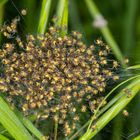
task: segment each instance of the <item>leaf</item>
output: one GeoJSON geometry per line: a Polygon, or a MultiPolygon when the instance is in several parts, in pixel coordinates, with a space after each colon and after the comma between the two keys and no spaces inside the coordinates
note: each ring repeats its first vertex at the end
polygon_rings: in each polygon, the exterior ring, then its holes
{"type": "Polygon", "coordinates": [[[38,139],[42,140],[44,136],[32,123],[31,121],[26,118],[17,110],[15,110],[15,112],[19,119],[30,132],[35,135],[38,139]]]}
{"type": "Polygon", "coordinates": [[[33,139],[29,133],[19,120],[15,114],[7,104],[2,98],[1,96],[0,98],[0,122],[7,130],[16,140],[31,140],[33,139]]]}
{"type": "Polygon", "coordinates": [[[140,135],[136,137],[132,140],[140,140],[140,135]]]}
{"type": "Polygon", "coordinates": [[[112,99],[100,112],[99,110],[102,106],[103,104],[112,93],[121,86],[136,78],[140,77],[140,75],[136,75],[136,76],[131,77],[128,79],[122,82],[112,89],[104,98],[97,108],[96,111],[93,116],[89,125],[88,129],[89,129],[94,119],[95,118],[101,114],[101,113],[112,105],[121,97],[119,93],[114,99],[112,99]]]}
{"type": "MultiPolygon", "coordinates": [[[[9,0],[0,0],[0,28],[1,28],[3,20],[4,10],[4,4],[9,0]]],[[[0,34],[0,43],[1,41],[1,32],[0,34]]]]}
{"type": "Polygon", "coordinates": [[[0,140],[10,140],[8,138],[0,134],[0,140]]]}
{"type": "Polygon", "coordinates": [[[128,70],[139,69],[140,69],[140,65],[133,65],[135,66],[131,66],[127,68],[128,70]]]}
{"type": "Polygon", "coordinates": [[[61,34],[63,37],[66,33],[67,35],[67,29],[68,31],[67,27],[68,29],[68,0],[59,0],[58,6],[57,9],[57,17],[58,19],[56,23],[56,26],[61,27],[61,31],[62,29],[61,34]]]}
{"type": "Polygon", "coordinates": [[[52,0],[43,0],[42,3],[41,13],[40,16],[38,28],[38,33],[40,34],[44,34],[45,32],[48,21],[50,11],[51,5],[52,0]]]}
{"type": "Polygon", "coordinates": [[[95,130],[90,129],[79,139],[82,140],[89,140],[95,136],[100,130],[114,118],[125,106],[126,108],[126,106],[135,96],[139,91],[140,89],[140,79],[137,79],[135,80],[124,89],[126,89],[130,91],[130,95],[123,90],[120,92],[123,96],[107,111],[99,118],[95,124],[95,130]]]}
{"type": "Polygon", "coordinates": [[[78,136],[80,132],[88,126],[89,126],[88,129],[89,127],[90,129],[90,124],[96,119],[94,118],[98,118],[101,114],[102,116],[102,112],[103,113],[107,110],[114,104],[123,96],[121,92],[118,94],[110,101],[100,110],[99,110],[105,100],[117,89],[123,85],[139,77],[140,77],[140,75],[138,75],[136,76],[130,77],[130,78],[122,82],[115,87],[105,96],[103,101],[101,102],[96,111],[96,112],[88,122],[79,129],[76,133],[71,136],[69,140],[72,140],[78,136]]]}
{"type": "Polygon", "coordinates": [[[9,0],[0,0],[0,6],[1,6],[7,2],[9,0]]]}

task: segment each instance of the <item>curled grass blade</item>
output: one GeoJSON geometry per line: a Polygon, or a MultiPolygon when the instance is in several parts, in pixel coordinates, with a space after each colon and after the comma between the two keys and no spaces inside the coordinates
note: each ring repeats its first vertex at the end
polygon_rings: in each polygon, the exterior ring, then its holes
{"type": "Polygon", "coordinates": [[[0,122],[7,130],[15,139],[16,140],[23,140],[23,139],[27,140],[31,140],[33,139],[29,133],[26,129],[22,124],[18,118],[15,114],[10,108],[7,104],[2,98],[1,96],[0,99],[0,122]]]}
{"type": "MultiPolygon", "coordinates": [[[[119,48],[119,47],[113,37],[107,25],[104,26],[100,28],[99,28],[105,39],[108,44],[112,49],[116,57],[124,67],[125,65],[124,61],[123,56],[119,48]]],[[[102,15],[99,11],[95,3],[93,2],[95,1],[89,0],[85,0],[87,6],[92,17],[96,19],[98,15],[99,16],[103,17],[102,16],[102,15]]]]}
{"type": "Polygon", "coordinates": [[[89,140],[95,136],[103,127],[107,124],[122,110],[135,96],[139,91],[140,89],[140,78],[136,78],[138,79],[135,79],[132,83],[125,87],[125,89],[127,89],[132,93],[129,95],[123,90],[120,92],[123,96],[107,111],[99,118],[95,124],[95,128],[94,130],[90,129],[79,139],[82,140],[89,140]]]}
{"type": "Polygon", "coordinates": [[[38,33],[40,34],[44,34],[44,32],[45,32],[48,21],[50,10],[52,0],[43,0],[42,3],[41,13],[40,16],[38,28],[38,33]]]}

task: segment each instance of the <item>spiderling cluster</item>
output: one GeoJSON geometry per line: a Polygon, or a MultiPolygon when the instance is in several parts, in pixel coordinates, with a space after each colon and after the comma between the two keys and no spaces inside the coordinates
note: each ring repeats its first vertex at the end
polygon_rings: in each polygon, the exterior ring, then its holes
{"type": "Polygon", "coordinates": [[[0,91],[6,93],[8,101],[23,111],[25,115],[29,115],[35,112],[39,113],[38,114],[38,119],[44,119],[51,118],[54,122],[58,122],[59,125],[63,125],[64,129],[64,135],[66,136],[70,135],[72,131],[76,130],[76,122],[80,121],[82,113],[90,112],[94,112],[97,107],[103,99],[102,93],[105,89],[108,80],[117,80],[119,77],[113,74],[113,69],[115,69],[117,65],[116,61],[113,61],[112,64],[108,64],[107,56],[111,49],[100,40],[97,40],[94,45],[88,47],[81,41],[82,35],[79,33],[74,31],[69,35],[62,37],[59,34],[59,29],[52,27],[49,28],[48,32],[43,35],[39,35],[35,36],[31,34],[26,36],[26,41],[23,42],[17,34],[16,36],[18,19],[14,19],[10,25],[4,25],[1,31],[5,37],[9,38],[15,36],[12,40],[12,44],[10,41],[5,43],[0,51],[0,57],[2,65],[2,69],[0,80],[0,91]]]}

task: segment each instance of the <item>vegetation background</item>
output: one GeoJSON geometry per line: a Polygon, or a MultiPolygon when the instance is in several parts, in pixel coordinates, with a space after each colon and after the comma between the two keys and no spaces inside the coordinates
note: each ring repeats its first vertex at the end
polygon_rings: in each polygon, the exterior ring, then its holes
{"type": "MultiPolygon", "coordinates": [[[[93,0],[98,8],[107,21],[108,22],[108,26],[121,51],[122,51],[123,56],[129,58],[130,62],[129,66],[130,65],[135,65],[140,63],[140,5],[140,0],[107,0],[109,1],[101,0],[93,0]]],[[[130,140],[140,134],[140,94],[137,95],[133,100],[128,106],[127,109],[129,113],[129,117],[123,117],[122,112],[109,123],[94,139],[99,140],[126,140],[126,139],[130,140]]],[[[27,10],[27,14],[20,25],[20,32],[24,35],[30,33],[36,34],[39,21],[39,17],[41,9],[42,0],[10,0],[4,3],[0,0],[0,27],[3,23],[3,21],[9,21],[16,16],[20,14],[20,10],[24,8],[27,10]]],[[[76,30],[83,33],[84,39],[87,44],[91,44],[96,38],[104,38],[100,30],[93,27],[93,19],[86,4],[84,0],[69,0],[69,31],[76,30]]],[[[51,22],[51,18],[55,13],[58,0],[52,0],[52,4],[49,19],[51,22]]],[[[121,77],[126,79],[128,75],[122,74],[121,77]]],[[[1,134],[2,130],[0,133],[1,134]]]]}

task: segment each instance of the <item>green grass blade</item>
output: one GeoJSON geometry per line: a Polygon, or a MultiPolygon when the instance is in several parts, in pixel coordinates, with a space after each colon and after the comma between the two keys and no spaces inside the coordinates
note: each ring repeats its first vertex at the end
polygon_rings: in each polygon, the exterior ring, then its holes
{"type": "Polygon", "coordinates": [[[135,66],[131,66],[127,68],[128,70],[135,69],[140,69],[140,65],[133,65],[135,66]]]}
{"type": "Polygon", "coordinates": [[[59,0],[57,8],[57,14],[56,12],[57,19],[56,26],[59,26],[60,28],[61,25],[63,14],[65,2],[65,0],[59,0]]]}
{"type": "Polygon", "coordinates": [[[0,2],[0,6],[6,3],[8,0],[1,0],[0,2]]]}
{"type": "Polygon", "coordinates": [[[140,135],[136,137],[132,140],[140,140],[140,135]]]}
{"type": "Polygon", "coordinates": [[[63,37],[66,33],[67,35],[68,25],[68,0],[59,0],[58,6],[57,9],[57,19],[58,17],[56,24],[56,26],[63,28],[60,30],[62,30],[61,33],[63,37]]]}
{"type": "Polygon", "coordinates": [[[89,140],[95,136],[103,127],[107,124],[122,110],[135,96],[139,91],[140,89],[140,79],[137,79],[135,80],[124,89],[128,89],[131,93],[131,96],[130,94],[128,98],[128,94],[123,90],[121,92],[123,96],[107,111],[98,119],[96,123],[95,122],[96,127],[94,131],[91,129],[90,129],[79,139],[82,140],[89,140]]]}
{"type": "Polygon", "coordinates": [[[68,25],[68,0],[65,0],[64,10],[62,19],[61,26],[63,28],[62,31],[62,35],[63,37],[66,33],[67,35],[68,25]]]}
{"type": "MultiPolygon", "coordinates": [[[[116,57],[124,67],[125,65],[124,61],[123,56],[119,48],[119,47],[113,37],[107,25],[106,25],[102,27],[101,26],[100,30],[102,33],[105,39],[108,44],[112,49],[116,57]]],[[[93,18],[97,18],[97,16],[102,16],[102,15],[99,11],[94,2],[95,1],[89,0],[85,0],[87,6],[91,15],[93,18]]]]}
{"type": "Polygon", "coordinates": [[[26,118],[17,110],[14,111],[16,115],[17,115],[19,119],[30,132],[35,135],[38,139],[42,140],[44,136],[32,123],[31,121],[26,118]]]}
{"type": "Polygon", "coordinates": [[[14,113],[2,98],[1,96],[0,99],[0,122],[7,130],[15,139],[16,140],[32,140],[32,138],[28,131],[26,129],[22,124],[14,113]]]}
{"type": "Polygon", "coordinates": [[[121,113],[117,115],[114,119],[112,125],[113,125],[112,128],[112,133],[111,140],[123,140],[123,138],[121,134],[122,134],[123,127],[124,125],[124,121],[123,123],[124,120],[121,113]]]}
{"type": "Polygon", "coordinates": [[[44,32],[45,32],[48,21],[50,10],[52,0],[43,0],[42,3],[41,13],[40,16],[38,28],[38,33],[40,34],[44,34],[44,32]]]}
{"type": "MultiPolygon", "coordinates": [[[[140,77],[140,75],[135,75],[137,76],[134,76],[122,82],[115,87],[105,96],[103,100],[99,105],[97,108],[96,112],[95,113],[92,118],[88,128],[89,129],[92,123],[97,116],[98,114],[98,116],[102,113],[98,110],[101,108],[103,104],[112,93],[121,86],[134,79],[140,77]]],[[[119,96],[120,98],[119,93],[116,98],[112,99],[103,109],[105,110],[109,108],[111,104],[112,106],[114,102],[115,103],[118,99],[119,96]]],[[[101,111],[103,111],[102,109],[101,111]]]]}
{"type": "MultiPolygon", "coordinates": [[[[108,109],[118,100],[122,97],[122,94],[120,93],[112,99],[106,106],[102,108],[96,116],[97,118],[108,109]]],[[[90,125],[91,121],[90,119],[89,121],[82,126],[76,133],[71,136],[69,140],[74,140],[80,133],[81,132],[88,126],[90,125]]],[[[89,130],[90,130],[90,129],[89,128],[89,130]]]]}
{"type": "Polygon", "coordinates": [[[137,24],[136,20],[137,16],[137,12],[139,8],[139,0],[127,0],[126,5],[126,9],[125,13],[124,18],[123,31],[122,33],[124,34],[123,37],[123,49],[125,53],[126,56],[134,55],[133,56],[135,60],[135,55],[134,51],[136,48],[136,37],[134,31],[135,33],[136,22],[137,24]]]}
{"type": "MultiPolygon", "coordinates": [[[[2,25],[4,12],[4,4],[9,0],[1,0],[0,3],[0,28],[2,25]]],[[[1,40],[1,33],[0,35],[0,42],[1,40]]]]}
{"type": "Polygon", "coordinates": [[[22,118],[22,122],[29,131],[36,136],[39,140],[43,140],[44,137],[42,133],[27,119],[26,118],[22,118]]]}
{"type": "MultiPolygon", "coordinates": [[[[107,96],[105,96],[104,100],[101,102],[97,109],[95,114],[92,116],[91,120],[90,120],[83,126],[74,134],[71,136],[69,140],[72,140],[78,136],[81,131],[83,131],[83,129],[84,129],[94,121],[95,117],[97,117],[97,118],[103,113],[107,110],[117,101],[123,96],[121,92],[115,96],[112,100],[107,103],[107,105],[106,105],[100,110],[99,110],[103,103],[114,91],[128,82],[129,82],[134,79],[140,77],[140,75],[136,75],[138,76],[134,76],[124,81],[119,84],[108,93],[107,96]]],[[[90,128],[89,126],[88,128],[90,128]]]]}
{"type": "Polygon", "coordinates": [[[0,140],[10,140],[8,138],[0,134],[0,140]]]}
{"type": "Polygon", "coordinates": [[[80,15],[80,11],[78,11],[78,6],[75,0],[71,0],[70,5],[69,3],[69,8],[70,12],[69,15],[70,21],[69,19],[70,23],[71,27],[72,25],[72,29],[76,30],[84,34],[84,31],[83,26],[81,22],[80,15]]]}

